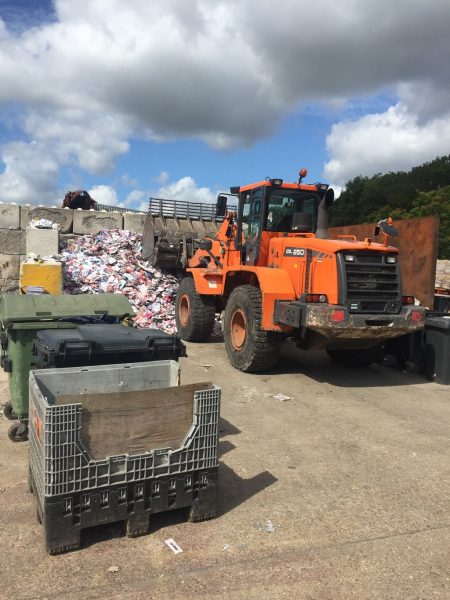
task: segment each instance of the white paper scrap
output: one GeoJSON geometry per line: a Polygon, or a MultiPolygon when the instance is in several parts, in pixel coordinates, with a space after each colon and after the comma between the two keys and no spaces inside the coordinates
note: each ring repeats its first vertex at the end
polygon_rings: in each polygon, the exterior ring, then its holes
{"type": "Polygon", "coordinates": [[[287,396],[283,394],[279,393],[279,394],[273,396],[274,399],[280,401],[285,401],[292,400],[293,398],[289,396],[287,396]]]}
{"type": "Polygon", "coordinates": [[[183,551],[174,540],[175,539],[170,538],[170,539],[165,540],[165,543],[174,554],[182,553],[183,551]]]}

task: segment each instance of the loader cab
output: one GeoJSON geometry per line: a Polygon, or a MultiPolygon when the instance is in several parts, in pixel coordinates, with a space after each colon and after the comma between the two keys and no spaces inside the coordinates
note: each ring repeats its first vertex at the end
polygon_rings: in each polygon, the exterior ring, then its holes
{"type": "Polygon", "coordinates": [[[328,186],[324,187],[277,183],[282,180],[269,180],[239,189],[238,225],[235,242],[237,247],[241,252],[241,263],[245,265],[254,265],[266,255],[269,242],[272,237],[279,237],[291,234],[298,234],[315,233],[317,226],[319,205],[326,191],[328,186]]]}

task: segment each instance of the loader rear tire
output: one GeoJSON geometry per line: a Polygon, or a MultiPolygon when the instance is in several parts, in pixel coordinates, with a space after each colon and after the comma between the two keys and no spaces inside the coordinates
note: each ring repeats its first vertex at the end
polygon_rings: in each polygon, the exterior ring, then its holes
{"type": "Polygon", "coordinates": [[[271,369],[278,360],[281,342],[280,334],[262,329],[262,299],[260,289],[250,285],[238,286],[231,294],[225,308],[224,323],[224,338],[226,350],[231,364],[237,369],[244,372],[261,372],[271,369]]]}
{"type": "Polygon", "coordinates": [[[189,276],[183,279],[180,283],[176,297],[175,316],[178,332],[183,340],[191,342],[204,342],[210,337],[215,319],[215,299],[211,296],[201,295],[197,293],[194,280],[189,276]]]}

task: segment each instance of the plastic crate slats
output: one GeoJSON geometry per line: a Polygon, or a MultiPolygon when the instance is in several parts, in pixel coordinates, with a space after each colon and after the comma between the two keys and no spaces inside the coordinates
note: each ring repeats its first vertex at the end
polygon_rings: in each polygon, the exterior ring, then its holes
{"type": "Polygon", "coordinates": [[[33,409],[42,421],[40,444],[32,423],[30,429],[30,462],[38,494],[41,499],[72,493],[106,488],[122,484],[126,485],[171,475],[175,476],[189,472],[218,466],[218,426],[220,406],[220,390],[217,386],[210,390],[195,391],[194,400],[193,422],[181,447],[175,450],[161,449],[137,455],[124,455],[97,460],[92,460],[81,438],[82,404],[49,406],[35,384],[30,389],[30,399],[33,409]]]}

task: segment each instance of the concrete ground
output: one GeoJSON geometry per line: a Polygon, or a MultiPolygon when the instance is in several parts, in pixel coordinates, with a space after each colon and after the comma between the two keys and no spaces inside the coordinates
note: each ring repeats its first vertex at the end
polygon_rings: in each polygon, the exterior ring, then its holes
{"type": "MultiPolygon", "coordinates": [[[[134,540],[123,536],[120,525],[109,525],[84,531],[81,550],[52,558],[43,549],[41,527],[35,519],[32,495],[27,492],[27,443],[12,444],[5,436],[10,423],[0,418],[0,597],[27,599],[151,599],[179,598],[278,599],[450,599],[450,387],[427,382],[421,376],[407,375],[392,367],[379,365],[360,369],[336,368],[323,353],[305,353],[287,347],[278,371],[265,375],[242,375],[228,364],[222,342],[188,346],[189,357],[183,360],[183,383],[210,379],[223,388],[220,442],[220,494],[217,519],[197,524],[186,523],[179,513],[154,517],[151,534],[134,540]],[[173,537],[184,552],[175,556],[163,542],[173,537]],[[284,402],[273,397],[280,393],[293,398],[284,402]]],[[[0,383],[3,402],[8,398],[6,380],[0,383]]]]}

